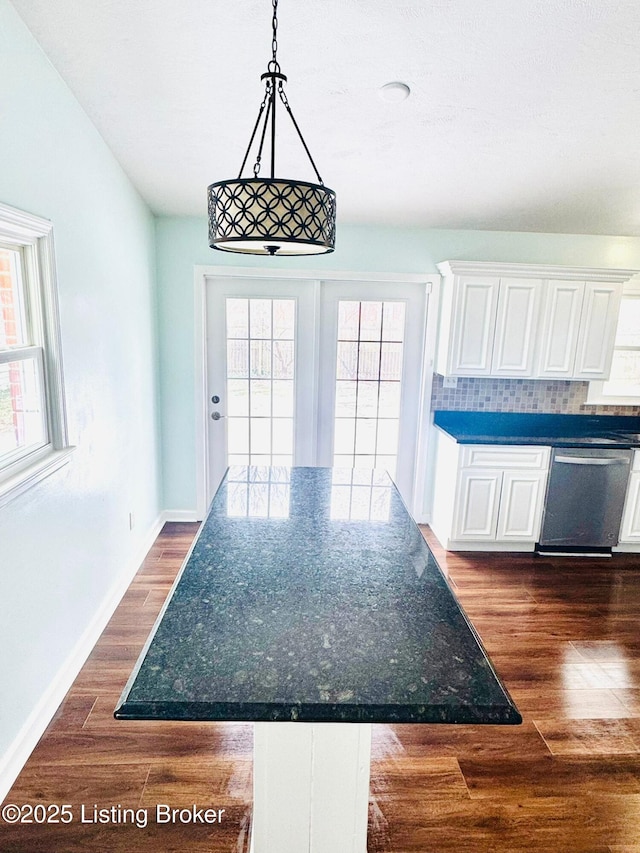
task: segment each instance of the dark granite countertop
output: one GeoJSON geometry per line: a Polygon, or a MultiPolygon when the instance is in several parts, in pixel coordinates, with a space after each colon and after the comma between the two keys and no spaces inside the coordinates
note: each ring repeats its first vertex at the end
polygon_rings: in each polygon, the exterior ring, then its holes
{"type": "Polygon", "coordinates": [[[486,723],[520,723],[520,715],[496,675],[478,639],[391,481],[381,472],[312,468],[236,468],[227,473],[168,601],[126,687],[114,715],[121,719],[486,723]]]}
{"type": "Polygon", "coordinates": [[[541,445],[559,447],[592,447],[631,448],[640,447],[640,416],[614,416],[543,414],[529,414],[491,412],[441,411],[434,412],[434,424],[462,444],[541,445]]]}

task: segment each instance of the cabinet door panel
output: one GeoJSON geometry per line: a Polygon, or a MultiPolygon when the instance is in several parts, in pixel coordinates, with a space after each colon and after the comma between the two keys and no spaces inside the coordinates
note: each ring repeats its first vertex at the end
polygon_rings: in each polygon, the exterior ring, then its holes
{"type": "Polygon", "coordinates": [[[610,372],[622,288],[621,284],[586,282],[580,327],[580,333],[578,338],[574,376],[583,379],[607,379],[610,372]]]}
{"type": "Polygon", "coordinates": [[[503,477],[502,492],[497,529],[497,541],[515,540],[536,542],[539,535],[547,475],[547,471],[506,471],[503,477]]]}
{"type": "Polygon", "coordinates": [[[465,376],[486,375],[490,373],[495,326],[499,279],[494,277],[470,277],[460,277],[456,287],[456,291],[452,337],[452,355],[451,374],[465,376]]]}
{"type": "Polygon", "coordinates": [[[620,542],[640,542],[640,472],[634,471],[630,477],[622,523],[620,533],[620,542]]]}
{"type": "Polygon", "coordinates": [[[453,539],[495,540],[502,473],[498,471],[472,471],[462,470],[460,474],[456,516],[454,522],[453,539]]]}
{"type": "Polygon", "coordinates": [[[541,376],[569,378],[573,375],[585,283],[576,281],[548,280],[547,284],[542,326],[540,355],[537,374],[541,376]]]}
{"type": "Polygon", "coordinates": [[[500,284],[491,374],[499,376],[521,376],[525,377],[533,375],[536,337],[543,284],[542,280],[534,279],[502,278],[500,284]]]}

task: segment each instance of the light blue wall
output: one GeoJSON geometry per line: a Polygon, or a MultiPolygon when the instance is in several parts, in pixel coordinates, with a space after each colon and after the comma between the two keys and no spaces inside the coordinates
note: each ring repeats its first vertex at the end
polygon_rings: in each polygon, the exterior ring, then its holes
{"type": "Polygon", "coordinates": [[[337,250],[329,255],[306,258],[259,258],[233,255],[211,250],[207,245],[207,220],[196,218],[161,218],[156,221],[161,373],[162,442],[164,506],[170,510],[194,510],[196,505],[195,467],[194,290],[194,265],[228,265],[296,269],[412,273],[437,273],[436,263],[448,259],[488,260],[640,269],[640,238],[585,236],[507,232],[426,230],[357,226],[338,223],[337,250]]]}
{"type": "Polygon", "coordinates": [[[154,220],[84,112],[51,66],[7,0],[0,0],[0,201],[52,220],[54,226],[70,440],[77,448],[69,464],[0,510],[0,760],[120,575],[135,562],[160,512],[160,491],[157,393],[154,220]],[[135,528],[129,531],[129,511],[135,513],[135,528]]]}

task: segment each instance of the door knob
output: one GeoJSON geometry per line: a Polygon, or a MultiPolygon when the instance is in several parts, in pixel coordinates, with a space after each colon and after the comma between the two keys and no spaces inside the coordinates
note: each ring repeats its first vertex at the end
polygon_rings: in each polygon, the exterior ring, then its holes
{"type": "Polygon", "coordinates": [[[217,421],[224,417],[224,416],[219,413],[218,411],[214,411],[211,415],[212,420],[217,421]]]}

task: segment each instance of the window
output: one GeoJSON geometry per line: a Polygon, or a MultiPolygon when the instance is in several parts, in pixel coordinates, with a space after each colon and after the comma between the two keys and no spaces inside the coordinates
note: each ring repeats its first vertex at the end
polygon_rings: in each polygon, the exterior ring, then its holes
{"type": "Polygon", "coordinates": [[[72,449],[68,446],[62,375],[61,354],[51,222],[0,204],[0,506],[65,463],[72,449]]]}
{"type": "Polygon", "coordinates": [[[627,405],[636,406],[640,405],[640,282],[634,279],[625,286],[621,303],[610,377],[608,381],[590,382],[587,403],[592,404],[627,405]]]}

